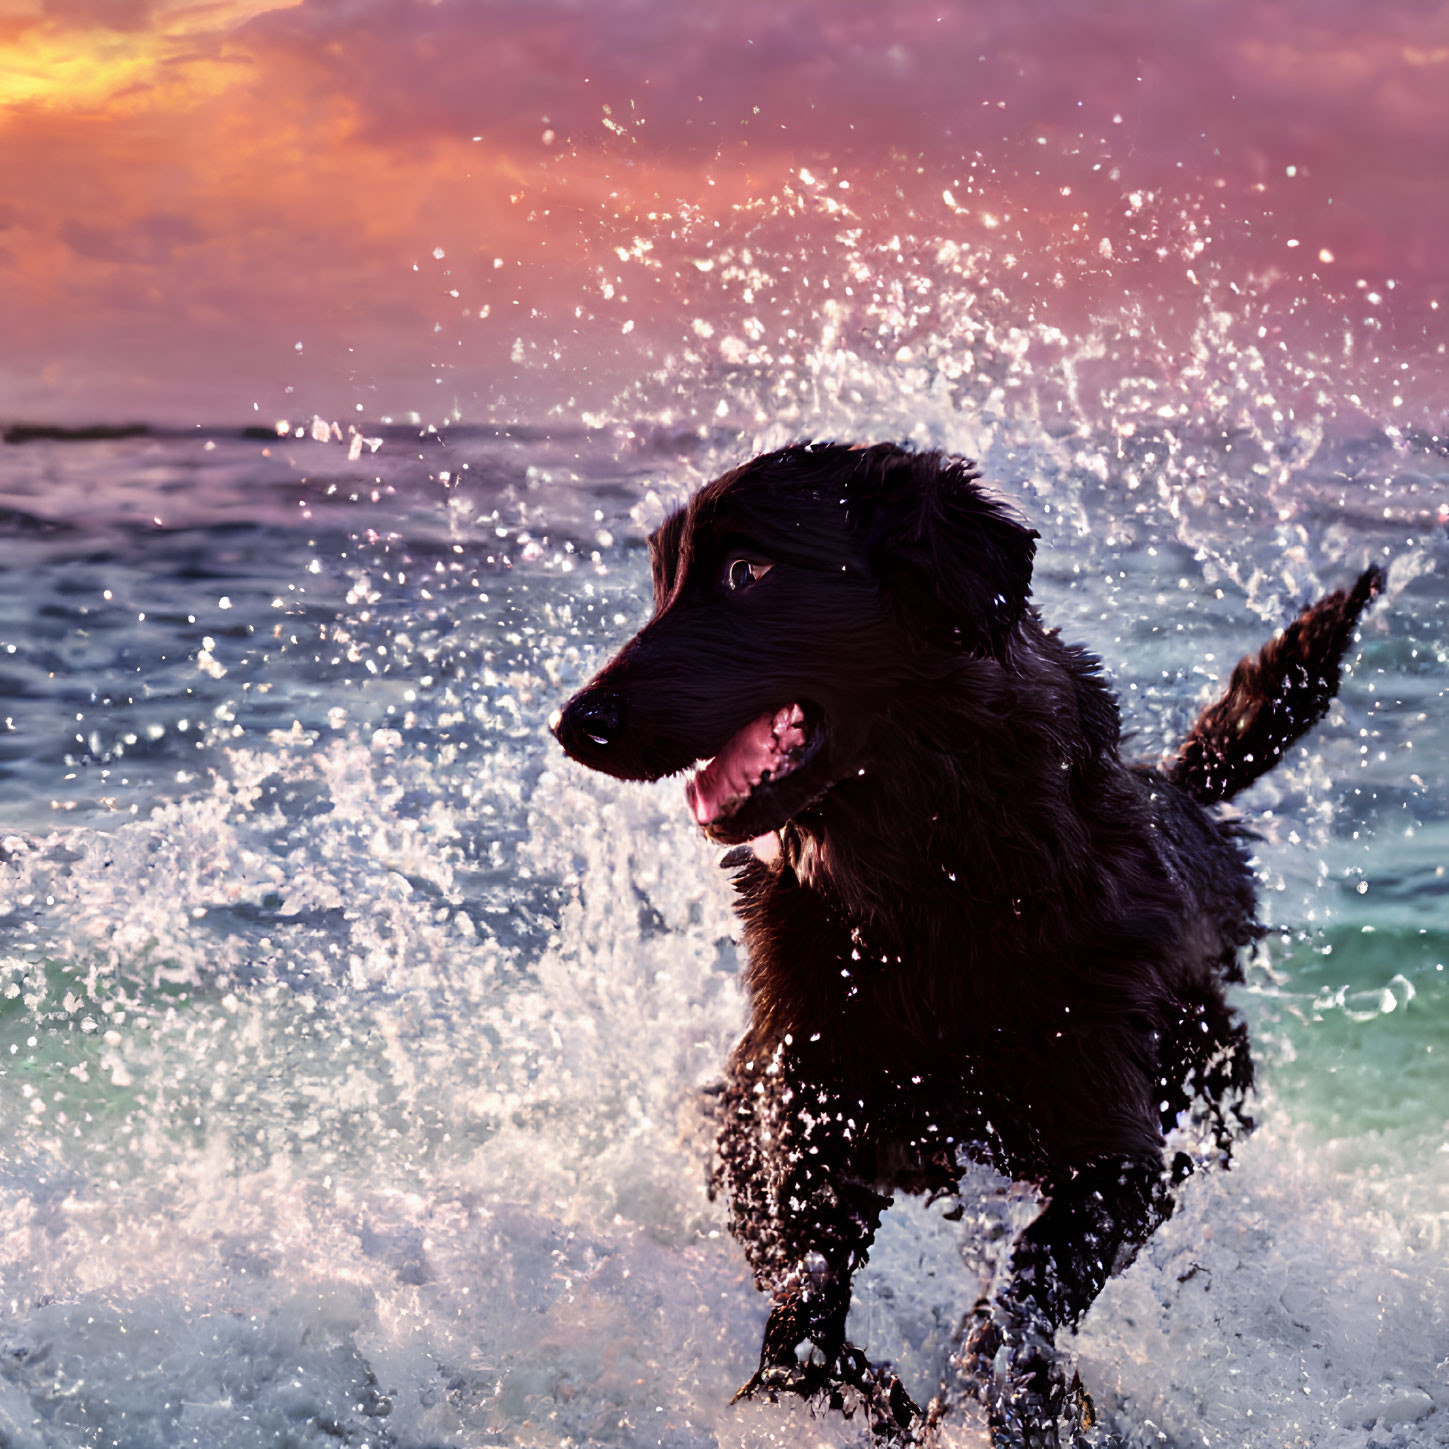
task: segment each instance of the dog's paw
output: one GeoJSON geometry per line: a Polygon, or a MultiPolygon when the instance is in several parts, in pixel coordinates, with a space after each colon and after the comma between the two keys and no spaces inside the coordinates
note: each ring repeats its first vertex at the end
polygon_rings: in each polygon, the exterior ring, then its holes
{"type": "Polygon", "coordinates": [[[863,1351],[841,1337],[830,1352],[806,1336],[793,1340],[800,1321],[787,1310],[771,1316],[760,1366],[730,1402],[762,1396],[774,1401],[786,1393],[827,1406],[849,1420],[861,1414],[881,1449],[902,1449],[922,1443],[919,1434],[924,1421],[922,1412],[890,1367],[872,1365],[863,1351]]]}
{"type": "Polygon", "coordinates": [[[1091,1399],[1074,1370],[1069,1377],[1055,1347],[1050,1324],[1031,1311],[979,1304],[966,1324],[960,1361],[969,1391],[986,1409],[994,1449],[1085,1449],[1097,1415],[1091,1399]]]}
{"type": "Polygon", "coordinates": [[[831,1405],[848,1418],[861,1411],[879,1445],[896,1449],[919,1444],[925,1419],[921,1409],[910,1396],[897,1374],[886,1365],[873,1366],[862,1351],[847,1341],[843,1344],[839,1359],[839,1384],[830,1397],[831,1405]]]}
{"type": "Polygon", "coordinates": [[[732,1396],[731,1404],[761,1396],[774,1403],[783,1395],[792,1395],[805,1399],[830,1396],[834,1407],[833,1398],[838,1389],[849,1386],[842,1377],[839,1359],[827,1357],[815,1344],[801,1343],[799,1356],[795,1363],[763,1360],[751,1378],[732,1396]]]}
{"type": "Polygon", "coordinates": [[[762,1394],[772,1400],[787,1392],[807,1399],[827,1389],[838,1376],[841,1353],[844,1344],[844,1314],[829,1295],[816,1291],[808,1281],[776,1296],[764,1331],[759,1368],[733,1398],[732,1402],[762,1394]]]}

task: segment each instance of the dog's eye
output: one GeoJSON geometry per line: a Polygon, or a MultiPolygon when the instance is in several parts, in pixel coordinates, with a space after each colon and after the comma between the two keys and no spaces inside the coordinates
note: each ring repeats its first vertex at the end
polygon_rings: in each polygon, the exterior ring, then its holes
{"type": "Polygon", "coordinates": [[[735,557],[729,561],[726,570],[726,580],[731,590],[742,590],[759,581],[771,568],[771,564],[752,560],[745,557],[735,557]]]}

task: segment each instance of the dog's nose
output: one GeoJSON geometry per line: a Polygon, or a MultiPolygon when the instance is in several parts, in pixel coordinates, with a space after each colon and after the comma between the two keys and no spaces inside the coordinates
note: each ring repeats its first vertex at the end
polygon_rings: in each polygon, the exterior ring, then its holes
{"type": "Polygon", "coordinates": [[[573,755],[586,755],[611,746],[621,736],[624,714],[624,700],[618,695],[607,691],[593,690],[577,695],[562,711],[554,727],[554,733],[566,751],[573,755]]]}

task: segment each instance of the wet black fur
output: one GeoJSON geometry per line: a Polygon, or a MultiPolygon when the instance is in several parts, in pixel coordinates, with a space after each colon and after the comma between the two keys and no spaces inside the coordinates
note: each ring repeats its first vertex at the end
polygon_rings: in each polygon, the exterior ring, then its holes
{"type": "Polygon", "coordinates": [[[1166,1215],[1187,1160],[1165,1161],[1163,1130],[1193,1105],[1223,1154],[1240,1129],[1253,1071],[1244,1028],[1223,997],[1243,947],[1257,935],[1253,881],[1238,827],[1209,809],[1261,775],[1327,709],[1357,617],[1382,584],[1377,569],[1318,603],[1234,675],[1228,696],[1205,712],[1169,768],[1122,761],[1118,709],[1094,656],[1045,629],[1028,599],[1036,535],[980,488],[968,463],[891,446],[802,445],[760,457],[707,486],[652,537],[655,617],[560,715],[557,736],[575,759],[624,779],[657,779],[712,755],[761,712],[801,702],[820,748],[812,763],[709,831],[727,844],[778,830],[778,859],[732,851],[752,1016],[721,1090],[716,1183],[728,1193],[732,1226],[772,1304],[759,1370],[742,1392],[819,1394],[903,1443],[930,1432],[896,1378],[844,1339],[851,1284],[893,1191],[950,1191],[967,1156],[1040,1186],[1048,1205],[1013,1247],[1009,1285],[965,1317],[957,1363],[1002,1444],[1051,1445],[1083,1431],[1090,1403],[1056,1363],[1053,1333],[1073,1323],[1166,1215]],[[726,568],[740,554],[774,565],[756,584],[731,590],[726,568]]]}

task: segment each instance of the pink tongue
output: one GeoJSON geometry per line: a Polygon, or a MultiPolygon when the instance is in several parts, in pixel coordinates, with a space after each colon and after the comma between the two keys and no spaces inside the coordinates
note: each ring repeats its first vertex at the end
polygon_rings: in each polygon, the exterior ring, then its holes
{"type": "Polygon", "coordinates": [[[791,713],[798,713],[798,707],[766,712],[738,732],[685,788],[696,822],[703,827],[720,819],[734,803],[747,797],[767,769],[778,773],[784,764],[786,753],[804,742],[803,720],[798,724],[790,723],[791,713]]]}

